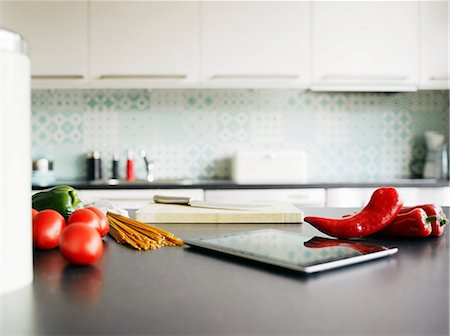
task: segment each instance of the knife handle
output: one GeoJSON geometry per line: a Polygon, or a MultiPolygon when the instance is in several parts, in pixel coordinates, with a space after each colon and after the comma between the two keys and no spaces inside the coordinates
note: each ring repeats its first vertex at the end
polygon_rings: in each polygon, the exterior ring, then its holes
{"type": "Polygon", "coordinates": [[[172,204],[189,205],[191,198],[189,197],[174,196],[154,195],[152,200],[156,203],[168,204],[172,204]]]}

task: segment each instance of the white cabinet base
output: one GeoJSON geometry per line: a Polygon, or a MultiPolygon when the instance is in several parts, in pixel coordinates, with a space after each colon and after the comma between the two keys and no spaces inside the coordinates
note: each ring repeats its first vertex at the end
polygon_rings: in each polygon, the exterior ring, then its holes
{"type": "MultiPolygon", "coordinates": [[[[450,187],[398,187],[397,189],[403,200],[404,206],[412,206],[420,204],[425,204],[434,203],[443,206],[450,206],[450,187]]],[[[376,188],[331,188],[327,190],[327,207],[362,207],[368,203],[372,194],[376,188]]]]}
{"type": "Polygon", "coordinates": [[[100,190],[80,190],[79,195],[80,199],[85,200],[96,198],[105,199],[110,201],[120,207],[126,209],[137,209],[142,207],[151,201],[154,195],[180,196],[191,197],[197,200],[204,200],[204,191],[201,189],[152,189],[116,190],[98,189],[100,190]]]}
{"type": "Polygon", "coordinates": [[[326,193],[324,188],[312,188],[308,189],[242,189],[220,190],[205,190],[205,200],[213,202],[227,202],[231,203],[246,202],[258,202],[262,203],[279,202],[288,202],[300,207],[324,207],[326,203],[326,193]]]}

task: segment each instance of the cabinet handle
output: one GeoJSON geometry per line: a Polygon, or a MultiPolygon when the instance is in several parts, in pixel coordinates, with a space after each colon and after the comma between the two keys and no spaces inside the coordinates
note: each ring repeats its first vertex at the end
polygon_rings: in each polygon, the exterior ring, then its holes
{"type": "Polygon", "coordinates": [[[450,76],[432,76],[431,75],[430,80],[445,81],[446,81],[450,80],[450,76]]]}
{"type": "Polygon", "coordinates": [[[294,194],[292,195],[288,195],[287,198],[290,199],[301,199],[303,200],[311,198],[310,195],[304,194],[294,194]]]}
{"type": "Polygon", "coordinates": [[[371,81],[375,80],[380,81],[395,81],[404,80],[408,79],[408,76],[400,75],[392,75],[388,76],[384,75],[326,75],[321,77],[324,80],[352,80],[371,81]]]}
{"type": "Polygon", "coordinates": [[[297,75],[282,74],[276,75],[265,74],[257,75],[232,75],[218,74],[216,75],[212,75],[208,77],[208,79],[213,80],[268,80],[293,80],[298,78],[301,76],[297,75]]]}
{"type": "Polygon", "coordinates": [[[122,74],[108,74],[106,75],[99,75],[96,79],[103,80],[179,80],[186,79],[188,75],[176,74],[144,74],[140,75],[122,74]]]}
{"type": "Polygon", "coordinates": [[[78,80],[86,78],[83,76],[85,75],[32,75],[31,78],[33,80],[78,80]]]}

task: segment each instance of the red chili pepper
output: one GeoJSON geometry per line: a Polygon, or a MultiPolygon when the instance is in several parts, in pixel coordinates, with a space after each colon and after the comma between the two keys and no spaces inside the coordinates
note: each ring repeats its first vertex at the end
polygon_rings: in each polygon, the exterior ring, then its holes
{"type": "Polygon", "coordinates": [[[311,216],[305,217],[305,220],[324,233],[339,238],[347,238],[362,237],[370,235],[380,230],[389,224],[398,214],[402,206],[402,201],[396,189],[391,187],[381,188],[374,191],[368,204],[360,211],[348,217],[334,219],[336,218],[315,217],[311,216]]]}
{"type": "Polygon", "coordinates": [[[448,223],[448,219],[447,219],[445,214],[440,206],[435,204],[423,204],[421,205],[417,205],[413,207],[404,207],[401,209],[400,214],[403,213],[408,212],[416,208],[423,209],[426,213],[428,217],[436,217],[436,220],[431,221],[432,232],[431,236],[437,237],[442,235],[444,231],[445,227],[448,223]]]}
{"type": "Polygon", "coordinates": [[[318,248],[333,247],[337,246],[350,248],[362,254],[366,254],[368,253],[380,251],[380,246],[377,246],[369,244],[356,242],[346,241],[326,238],[320,237],[314,237],[308,241],[304,242],[304,246],[310,248],[318,248]]]}
{"type": "Polygon", "coordinates": [[[436,216],[428,217],[426,212],[420,208],[416,208],[408,212],[401,213],[387,226],[375,234],[390,237],[426,237],[430,235],[432,231],[431,221],[436,220],[436,216]]]}

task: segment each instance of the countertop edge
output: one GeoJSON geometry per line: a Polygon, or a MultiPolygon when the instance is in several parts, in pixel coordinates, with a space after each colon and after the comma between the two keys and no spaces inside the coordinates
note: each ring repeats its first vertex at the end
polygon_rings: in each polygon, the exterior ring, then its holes
{"type": "Polygon", "coordinates": [[[71,181],[61,180],[50,184],[42,185],[32,184],[32,190],[42,190],[56,185],[65,184],[70,185],[77,189],[84,190],[122,190],[145,189],[203,189],[208,190],[247,189],[312,189],[323,188],[327,189],[332,188],[375,188],[383,186],[404,187],[450,187],[450,181],[446,180],[416,180],[412,179],[410,180],[375,182],[343,182],[339,183],[333,182],[318,182],[298,184],[238,184],[231,181],[207,180],[209,181],[194,181],[191,183],[152,183],[142,182],[111,184],[107,182],[71,181]]]}

